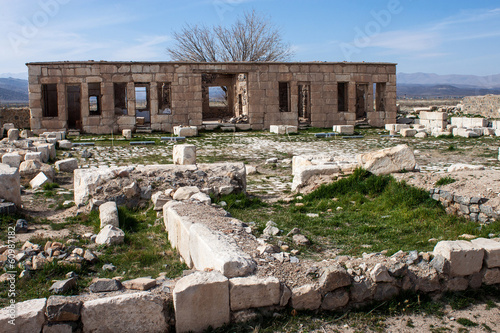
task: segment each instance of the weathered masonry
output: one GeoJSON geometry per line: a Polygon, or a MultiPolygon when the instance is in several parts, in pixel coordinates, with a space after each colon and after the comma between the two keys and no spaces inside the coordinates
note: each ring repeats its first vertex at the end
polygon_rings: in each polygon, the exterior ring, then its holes
{"type": "Polygon", "coordinates": [[[254,129],[267,129],[271,125],[297,125],[304,123],[316,127],[328,127],[365,121],[370,125],[379,127],[387,123],[396,123],[396,63],[328,63],[324,62],[294,63],[187,63],[165,62],[87,62],[62,62],[28,63],[29,73],[29,103],[31,111],[31,128],[36,133],[55,130],[74,129],[87,133],[101,134],[142,127],[158,131],[171,132],[173,127],[178,125],[203,127],[204,121],[213,120],[223,121],[235,117],[242,117],[254,129]]]}

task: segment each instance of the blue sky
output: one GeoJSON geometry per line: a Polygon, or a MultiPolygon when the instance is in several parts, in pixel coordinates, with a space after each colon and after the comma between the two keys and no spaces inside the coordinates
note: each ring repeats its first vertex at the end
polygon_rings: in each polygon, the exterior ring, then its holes
{"type": "Polygon", "coordinates": [[[420,72],[443,74],[462,74],[487,75],[500,73],[500,2],[491,0],[478,1],[378,0],[342,0],[196,0],[192,1],[144,0],[140,1],[66,0],[0,0],[0,73],[13,73],[26,72],[25,62],[45,61],[81,60],[170,61],[165,49],[173,43],[171,35],[184,24],[231,24],[236,16],[253,9],[266,16],[281,29],[284,39],[290,43],[295,51],[294,61],[337,61],[396,62],[398,71],[407,73],[420,72]]]}

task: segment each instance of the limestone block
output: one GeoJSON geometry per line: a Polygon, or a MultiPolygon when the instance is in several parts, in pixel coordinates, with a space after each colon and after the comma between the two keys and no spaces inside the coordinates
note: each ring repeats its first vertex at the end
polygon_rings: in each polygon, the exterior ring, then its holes
{"type": "Polygon", "coordinates": [[[39,172],[38,175],[29,182],[30,186],[34,189],[38,188],[42,186],[46,183],[50,182],[50,180],[43,172],[39,172]]]}
{"type": "Polygon", "coordinates": [[[233,278],[229,280],[230,296],[230,305],[232,311],[236,311],[251,308],[255,308],[275,305],[279,303],[281,294],[280,289],[280,283],[278,279],[274,277],[260,278],[253,276],[245,277],[233,278]]]}
{"type": "Polygon", "coordinates": [[[196,146],[194,145],[185,144],[183,145],[174,145],[173,150],[173,160],[174,164],[181,165],[185,165],[196,164],[196,146]]]}
{"type": "Polygon", "coordinates": [[[415,137],[418,138],[426,138],[428,136],[426,132],[420,132],[416,134],[415,137]]]}
{"type": "Polygon", "coordinates": [[[195,268],[199,270],[212,269],[217,270],[227,277],[236,277],[249,275],[255,270],[256,264],[250,256],[242,251],[229,237],[217,231],[211,230],[203,224],[191,224],[189,231],[189,252],[195,268]]]}
{"type": "Polygon", "coordinates": [[[164,213],[164,221],[169,241],[174,249],[176,248],[188,267],[193,267],[190,251],[190,229],[193,222],[186,218],[180,216],[174,207],[180,203],[175,200],[164,205],[163,211],[164,213]]]}
{"type": "Polygon", "coordinates": [[[51,138],[55,138],[58,140],[64,140],[65,138],[66,133],[63,131],[57,131],[55,132],[43,132],[40,136],[40,137],[51,138]]]}
{"type": "Polygon", "coordinates": [[[83,302],[78,297],[50,296],[47,302],[46,311],[46,315],[49,321],[75,321],[79,320],[81,307],[83,302]]]}
{"type": "Polygon", "coordinates": [[[45,321],[45,317],[44,313],[47,301],[47,298],[39,298],[17,303],[14,305],[14,309],[7,307],[0,309],[0,333],[25,332],[40,332],[45,321]],[[15,326],[10,323],[11,319],[11,313],[14,312],[15,314],[14,318],[15,326]]]}
{"type": "Polygon", "coordinates": [[[321,294],[315,288],[313,284],[308,284],[303,286],[292,289],[291,305],[294,309],[299,310],[314,310],[318,309],[321,305],[321,294]]]}
{"type": "Polygon", "coordinates": [[[441,255],[449,262],[450,274],[452,276],[464,276],[476,273],[480,271],[483,263],[484,251],[482,248],[477,247],[470,242],[462,240],[456,241],[442,241],[437,243],[434,249],[434,255],[441,255]]]}
{"type": "Polygon", "coordinates": [[[60,149],[71,149],[73,145],[71,141],[67,140],[59,140],[61,141],[57,141],[58,145],[60,149]]]}
{"type": "Polygon", "coordinates": [[[500,242],[490,239],[482,238],[478,238],[471,241],[471,243],[476,247],[484,249],[484,262],[488,268],[500,267],[500,242]]]}
{"type": "MultiPolygon", "coordinates": [[[[191,202],[192,201],[197,201],[204,204],[209,205],[211,204],[211,199],[209,195],[202,192],[199,192],[194,194],[190,197],[191,202]]],[[[222,187],[220,190],[220,193],[222,193],[222,187]]]]}
{"type": "Polygon", "coordinates": [[[370,269],[370,277],[374,282],[378,283],[385,282],[389,283],[394,281],[394,279],[391,275],[390,277],[387,267],[381,264],[382,263],[377,263],[371,271],[370,269]]]}
{"type": "Polygon", "coordinates": [[[137,293],[127,294],[91,300],[84,302],[81,312],[81,319],[83,326],[83,332],[91,332],[95,333],[102,332],[120,332],[124,333],[155,332],[162,333],[168,331],[168,317],[166,317],[164,309],[165,302],[161,296],[152,294],[148,292],[139,292],[137,293]]]}
{"type": "Polygon", "coordinates": [[[463,124],[463,118],[461,117],[451,117],[451,124],[452,126],[456,126],[456,128],[459,128],[464,127],[463,124]]]}
{"type": "Polygon", "coordinates": [[[316,175],[330,175],[342,172],[339,166],[335,164],[326,164],[324,165],[313,165],[306,167],[300,168],[294,173],[294,177],[292,183],[292,191],[300,190],[300,188],[307,184],[307,181],[312,177],[316,175]]]}
{"type": "Polygon", "coordinates": [[[354,126],[352,125],[334,125],[333,128],[333,132],[336,132],[340,134],[351,135],[355,134],[354,133],[354,126]]]}
{"type": "Polygon", "coordinates": [[[7,131],[7,137],[9,141],[12,141],[19,140],[20,134],[18,129],[12,128],[7,131]]]}
{"type": "Polygon", "coordinates": [[[443,121],[447,120],[448,114],[445,112],[437,112],[425,111],[421,111],[419,114],[420,119],[423,120],[436,120],[443,121]]]}
{"type": "Polygon", "coordinates": [[[412,150],[406,145],[397,145],[399,146],[383,149],[378,151],[357,155],[356,158],[357,162],[365,169],[377,175],[388,174],[404,170],[409,171],[415,169],[416,161],[412,150]]]}
{"type": "Polygon", "coordinates": [[[198,134],[198,130],[196,126],[191,126],[187,127],[181,126],[175,126],[174,125],[173,130],[174,135],[184,137],[190,137],[197,136],[198,134]]]}
{"type": "Polygon", "coordinates": [[[321,304],[321,309],[329,311],[332,311],[340,309],[345,306],[346,306],[349,301],[349,294],[346,290],[342,289],[338,289],[332,292],[329,292],[325,295],[323,300],[321,304]]]}
{"type": "Polygon", "coordinates": [[[6,164],[0,163],[0,198],[5,199],[6,201],[14,203],[19,208],[21,204],[20,183],[20,174],[17,168],[10,167],[6,164]]]}
{"type": "Polygon", "coordinates": [[[410,128],[410,125],[404,124],[385,124],[385,130],[390,131],[400,132],[401,130],[406,128],[410,128]]]}
{"type": "Polygon", "coordinates": [[[401,136],[404,137],[413,137],[417,134],[417,130],[413,129],[402,129],[400,132],[401,136]]]}
{"type": "Polygon", "coordinates": [[[78,160],[75,158],[67,158],[69,159],[60,160],[55,162],[55,166],[56,170],[63,172],[68,172],[72,173],[74,170],[78,168],[78,160]]]}
{"type": "Polygon", "coordinates": [[[491,269],[486,269],[483,277],[482,282],[487,285],[500,284],[500,269],[498,268],[495,268],[491,269]]]}
{"type": "Polygon", "coordinates": [[[30,153],[26,153],[24,159],[25,161],[34,160],[41,162],[42,162],[42,153],[40,152],[32,152],[30,153]]]}
{"type": "Polygon", "coordinates": [[[200,192],[199,188],[195,186],[183,186],[185,187],[181,187],[176,190],[173,196],[173,199],[179,201],[183,200],[187,200],[193,195],[200,192]]]}
{"type": "Polygon", "coordinates": [[[297,133],[298,129],[297,126],[283,125],[270,125],[270,131],[271,133],[280,134],[278,135],[293,133],[297,133]]]}
{"type": "Polygon", "coordinates": [[[36,151],[41,153],[41,161],[44,163],[48,162],[48,161],[50,157],[50,150],[48,144],[41,144],[43,145],[39,145],[35,148],[38,150],[36,151]]]}
{"type": "Polygon", "coordinates": [[[132,137],[132,130],[130,129],[123,129],[122,131],[122,135],[126,140],[130,140],[132,137]]]}
{"type": "Polygon", "coordinates": [[[30,138],[34,136],[34,134],[32,130],[22,130],[20,134],[20,137],[25,139],[30,138]]]}
{"type": "Polygon", "coordinates": [[[173,291],[173,296],[175,312],[176,332],[180,333],[187,332],[201,332],[209,327],[216,328],[228,323],[230,319],[229,283],[227,278],[218,272],[196,272],[179,280],[176,285],[173,291]]]}
{"type": "Polygon", "coordinates": [[[448,167],[447,171],[451,173],[451,172],[466,171],[479,170],[483,170],[486,168],[482,165],[475,165],[460,163],[455,163],[457,164],[453,164],[449,167],[448,167]]]}
{"type": "Polygon", "coordinates": [[[156,286],[156,280],[154,279],[142,277],[143,278],[138,278],[130,280],[124,281],[122,283],[123,287],[127,289],[140,290],[145,291],[150,289],[156,286]]]}
{"type": "Polygon", "coordinates": [[[100,227],[103,228],[107,225],[110,225],[119,228],[119,216],[117,207],[116,202],[110,201],[111,202],[107,202],[100,205],[99,210],[100,223],[100,227]]]}
{"type": "Polygon", "coordinates": [[[55,174],[54,169],[50,165],[42,163],[37,160],[26,160],[20,164],[19,169],[21,177],[32,179],[40,172],[43,172],[49,179],[53,179],[55,174]]]}
{"type": "Polygon", "coordinates": [[[98,244],[103,244],[110,245],[123,243],[125,235],[125,233],[120,229],[111,225],[105,225],[101,230],[97,236],[95,242],[98,244]]]}
{"type": "Polygon", "coordinates": [[[328,266],[322,269],[318,282],[318,286],[322,292],[327,292],[343,287],[351,285],[351,280],[350,276],[344,268],[337,264],[333,264],[335,265],[328,266]]]}
{"type": "Polygon", "coordinates": [[[21,161],[21,157],[19,154],[15,153],[7,153],[2,156],[2,163],[5,164],[9,165],[11,167],[18,168],[20,165],[21,161]]]}

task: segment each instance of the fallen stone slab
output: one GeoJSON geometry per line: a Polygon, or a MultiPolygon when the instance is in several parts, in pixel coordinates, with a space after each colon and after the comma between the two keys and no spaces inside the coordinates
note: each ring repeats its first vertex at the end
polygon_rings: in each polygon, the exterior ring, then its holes
{"type": "Polygon", "coordinates": [[[99,207],[100,227],[103,228],[107,225],[110,225],[119,228],[119,218],[118,209],[116,203],[112,201],[101,204],[99,207]]]}
{"type": "Polygon", "coordinates": [[[120,229],[114,226],[110,225],[105,225],[101,230],[97,236],[95,242],[98,244],[112,245],[119,244],[123,243],[125,235],[125,233],[120,229]]]}
{"type": "Polygon", "coordinates": [[[142,277],[143,278],[138,278],[130,280],[124,281],[122,283],[123,287],[127,289],[140,290],[145,291],[150,289],[156,286],[156,280],[154,279],[142,277]]]}
{"type": "Polygon", "coordinates": [[[397,145],[399,146],[384,149],[373,152],[357,155],[356,158],[361,167],[377,175],[388,174],[404,170],[409,171],[414,170],[416,165],[416,161],[412,150],[406,145],[397,145]]]}
{"type": "Polygon", "coordinates": [[[163,333],[168,331],[168,323],[169,319],[165,312],[165,302],[161,296],[152,294],[148,292],[135,293],[96,299],[84,302],[81,311],[81,320],[83,327],[83,332],[96,332],[147,333],[163,333]]]}
{"type": "Polygon", "coordinates": [[[201,332],[209,327],[216,328],[230,322],[230,314],[229,283],[227,278],[218,272],[196,272],[179,280],[176,285],[173,291],[173,296],[175,312],[176,332],[180,333],[187,332],[201,332]]]}
{"type": "Polygon", "coordinates": [[[71,158],[67,159],[61,160],[55,162],[55,166],[56,170],[63,172],[68,172],[72,173],[75,169],[78,169],[78,160],[75,158],[71,158]]]}
{"type": "Polygon", "coordinates": [[[0,214],[3,214],[8,215],[13,214],[17,211],[16,206],[13,202],[0,202],[0,214]]]}
{"type": "Polygon", "coordinates": [[[11,167],[6,164],[0,163],[0,198],[13,203],[18,207],[22,206],[21,205],[20,176],[20,174],[17,168],[11,167]]]}
{"type": "Polygon", "coordinates": [[[236,311],[251,308],[256,308],[277,305],[280,301],[281,292],[280,289],[280,283],[278,279],[274,277],[260,278],[253,276],[248,277],[243,277],[233,278],[229,280],[230,305],[232,311],[236,311]]]}
{"type": "Polygon", "coordinates": [[[41,332],[43,326],[45,322],[45,315],[44,315],[47,299],[45,298],[39,298],[17,303],[7,307],[0,309],[0,333],[25,332],[41,332]]]}
{"type": "Polygon", "coordinates": [[[326,293],[321,304],[321,308],[322,310],[331,311],[337,310],[342,308],[348,304],[349,300],[349,292],[343,289],[338,289],[331,292],[326,293]]]}
{"type": "Polygon", "coordinates": [[[483,170],[486,168],[482,165],[475,165],[459,163],[457,163],[452,165],[446,170],[449,172],[467,171],[476,170],[483,170]]]}
{"type": "Polygon", "coordinates": [[[20,133],[18,129],[12,128],[7,131],[7,137],[9,141],[14,141],[19,140],[20,136],[20,133]]]}
{"type": "Polygon", "coordinates": [[[61,140],[57,141],[57,143],[60,149],[71,149],[73,147],[73,143],[71,141],[67,140],[61,140]]]}
{"type": "Polygon", "coordinates": [[[121,289],[122,285],[120,281],[115,279],[113,279],[99,278],[90,285],[89,288],[90,291],[95,293],[100,292],[104,292],[117,291],[121,289]]]}
{"type": "Polygon", "coordinates": [[[123,129],[122,131],[122,135],[126,140],[130,140],[132,137],[132,130],[130,129],[123,129]]]}
{"type": "Polygon", "coordinates": [[[65,280],[55,281],[49,289],[52,293],[60,294],[58,293],[64,293],[75,287],[76,287],[77,283],[76,282],[76,278],[73,277],[65,280]]]}
{"type": "Polygon", "coordinates": [[[36,189],[43,186],[45,184],[50,182],[50,179],[42,172],[40,172],[36,177],[32,179],[29,183],[31,187],[31,188],[36,189]]]}
{"type": "Polygon", "coordinates": [[[441,241],[437,243],[433,251],[435,256],[440,255],[446,259],[449,263],[450,276],[465,276],[480,272],[483,264],[484,250],[470,242],[462,240],[456,241],[441,241]]]}
{"type": "Polygon", "coordinates": [[[50,296],[47,302],[46,311],[46,315],[49,321],[50,322],[71,321],[75,321],[79,320],[81,307],[83,303],[79,297],[65,296],[50,296]]]}

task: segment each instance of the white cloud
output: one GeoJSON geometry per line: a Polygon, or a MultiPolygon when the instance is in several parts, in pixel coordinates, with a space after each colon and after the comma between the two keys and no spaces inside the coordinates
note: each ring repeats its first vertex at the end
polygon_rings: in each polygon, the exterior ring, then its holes
{"type": "Polygon", "coordinates": [[[165,43],[172,39],[171,37],[166,35],[159,35],[155,36],[144,36],[135,40],[134,44],[122,46],[111,54],[111,58],[114,60],[155,60],[159,59],[166,58],[166,47],[165,43]]]}

